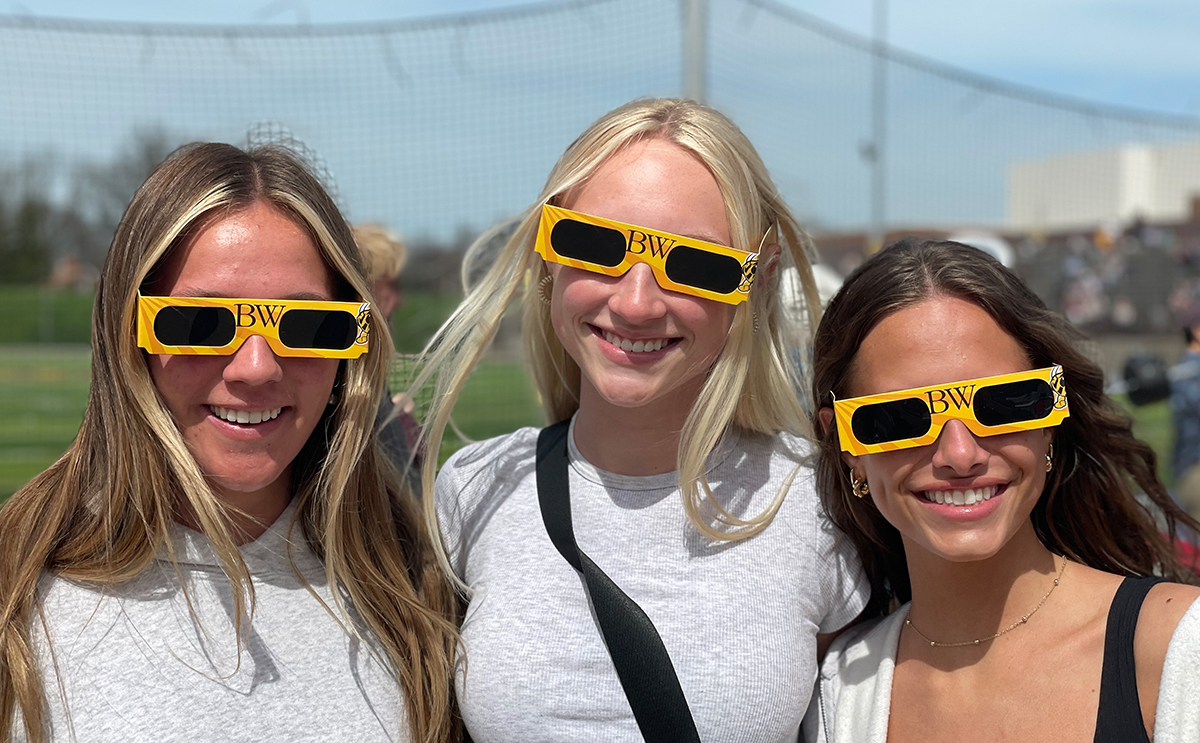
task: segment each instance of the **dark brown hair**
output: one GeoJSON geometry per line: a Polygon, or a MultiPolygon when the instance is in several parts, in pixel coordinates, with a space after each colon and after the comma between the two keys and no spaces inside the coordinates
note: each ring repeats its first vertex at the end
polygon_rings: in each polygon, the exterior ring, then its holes
{"type": "MultiPolygon", "coordinates": [[[[1071,415],[1056,430],[1053,468],[1031,516],[1037,536],[1048,549],[1094,568],[1122,575],[1159,575],[1178,582],[1197,583],[1197,576],[1182,565],[1174,551],[1177,523],[1200,532],[1200,524],[1173,502],[1156,473],[1155,451],[1132,435],[1130,418],[1104,393],[1103,370],[1076,348],[1083,335],[1044,303],[1011,271],[983,251],[957,243],[906,239],[873,256],[851,275],[829,305],[816,333],[813,390],[818,407],[832,407],[832,395],[846,396],[857,351],[869,332],[885,317],[933,296],[952,296],[978,305],[1023,348],[1033,367],[1063,366],[1071,415]],[[1134,483],[1146,496],[1135,498],[1134,483]]],[[[879,616],[912,597],[901,534],[883,518],[870,498],[853,497],[834,424],[819,435],[817,481],[824,507],[831,520],[855,543],[873,590],[864,616],[879,616]]]]}

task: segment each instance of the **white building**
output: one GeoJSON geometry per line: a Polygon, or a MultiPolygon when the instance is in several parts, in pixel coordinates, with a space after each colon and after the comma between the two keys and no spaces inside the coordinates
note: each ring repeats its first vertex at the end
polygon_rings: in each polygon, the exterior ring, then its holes
{"type": "Polygon", "coordinates": [[[1167,145],[1126,145],[1113,149],[1062,155],[1037,160],[1019,161],[1009,167],[1007,187],[1007,224],[1013,230],[1036,231],[1094,227],[1101,224],[1126,223],[1138,217],[1154,222],[1178,222],[1187,220],[1192,213],[1192,200],[1200,197],[1200,141],[1167,145]]]}

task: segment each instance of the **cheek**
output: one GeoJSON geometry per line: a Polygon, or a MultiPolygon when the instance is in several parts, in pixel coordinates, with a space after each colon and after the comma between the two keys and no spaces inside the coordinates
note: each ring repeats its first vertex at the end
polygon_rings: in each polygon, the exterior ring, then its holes
{"type": "Polygon", "coordinates": [[[203,403],[208,394],[220,381],[226,357],[216,356],[164,355],[148,355],[147,364],[153,384],[173,414],[177,415],[181,410],[203,403]]]}
{"type": "Polygon", "coordinates": [[[307,402],[320,403],[322,407],[326,404],[333,390],[339,367],[339,361],[335,359],[283,358],[279,359],[283,367],[284,382],[290,386],[307,402]]]}
{"type": "Polygon", "coordinates": [[[735,311],[734,306],[709,300],[689,297],[678,297],[671,303],[671,312],[679,321],[693,335],[696,348],[700,351],[706,365],[711,365],[723,349],[728,339],[735,311]]]}
{"type": "Polygon", "coordinates": [[[905,484],[912,474],[932,457],[932,447],[915,447],[915,448],[863,455],[860,459],[863,463],[864,470],[876,506],[886,516],[894,502],[907,494],[905,484]]]}

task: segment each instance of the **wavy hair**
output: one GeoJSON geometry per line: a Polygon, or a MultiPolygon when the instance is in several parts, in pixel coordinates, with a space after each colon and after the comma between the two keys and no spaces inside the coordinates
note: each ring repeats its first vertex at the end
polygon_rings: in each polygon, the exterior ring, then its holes
{"type": "MultiPolygon", "coordinates": [[[[935,296],[955,297],[978,305],[1021,346],[1033,367],[1063,366],[1071,415],[1057,427],[1054,442],[1055,466],[1031,515],[1036,534],[1048,549],[1091,567],[1120,575],[1161,575],[1176,582],[1197,583],[1196,575],[1181,564],[1174,550],[1179,523],[1198,533],[1200,525],[1173,501],[1156,475],[1156,455],[1149,446],[1132,435],[1130,418],[1104,392],[1103,370],[1077,349],[1083,335],[1057,313],[1053,312],[1013,273],[985,252],[956,242],[903,240],[872,257],[856,270],[829,304],[815,338],[813,393],[820,407],[832,407],[833,396],[847,396],[858,348],[874,327],[890,314],[935,296]],[[1135,497],[1131,482],[1145,493],[1144,502],[1135,497]]],[[[870,498],[854,498],[834,423],[819,436],[817,484],[828,517],[855,543],[873,590],[864,615],[878,617],[911,597],[905,552],[899,531],[884,519],[870,498]]]]}
{"type": "MultiPolygon", "coordinates": [[[[186,145],[164,161],[138,190],[120,222],[103,269],[93,309],[91,387],[82,425],[74,442],[58,461],[11,497],[0,511],[0,741],[10,741],[18,714],[29,742],[45,741],[45,685],[37,671],[30,640],[37,613],[37,582],[42,571],[100,587],[126,581],[146,569],[160,548],[172,549],[168,533],[175,513],[188,508],[215,549],[234,590],[237,641],[241,643],[253,616],[254,590],[230,526],[235,510],[214,495],[152,382],[143,352],[136,346],[134,328],[137,291],[153,279],[155,269],[212,219],[266,201],[306,231],[338,284],[339,299],[371,296],[360,255],[336,206],[296,154],[272,145],[245,152],[227,144],[186,145]]],[[[363,625],[383,649],[402,692],[413,739],[427,743],[457,736],[452,697],[451,661],[456,643],[454,592],[441,572],[415,502],[378,448],[372,427],[393,347],[383,318],[375,316],[369,353],[341,363],[335,384],[337,403],[329,406],[296,459],[292,484],[296,526],[324,563],[339,617],[351,633],[363,625]]]]}
{"type": "MultiPolygon", "coordinates": [[[[705,460],[731,426],[768,435],[786,431],[807,436],[812,429],[802,399],[807,386],[800,376],[820,308],[810,266],[811,243],[785,205],[754,147],[730,120],[711,108],[684,99],[633,100],[601,117],[564,151],[536,202],[522,215],[513,233],[458,308],[425,349],[417,385],[436,372],[436,390],[426,422],[427,451],[437,451],[458,394],[490,342],[506,309],[520,296],[523,304],[523,335],[535,382],[550,424],[570,418],[578,408],[581,372],[553,331],[548,305],[538,298],[540,282],[550,274],[534,248],[541,206],[547,203],[569,207],[572,194],[617,153],[638,142],[655,139],[672,142],[701,161],[713,175],[723,196],[734,247],[754,251],[771,226],[778,225],[784,257],[797,267],[802,289],[797,324],[784,309],[779,290],[781,272],[761,263],[748,301],[737,307],[725,346],[716,360],[682,430],[677,465],[685,512],[698,530],[709,538],[725,540],[749,537],[768,525],[787,490],[784,486],[764,513],[742,520],[717,505],[704,475],[705,460]]],[[[424,492],[432,492],[437,463],[430,457],[423,472],[424,492]]],[[[434,498],[426,499],[426,519],[436,528],[434,498]]],[[[491,231],[481,236],[467,255],[494,240],[491,231]]]]}

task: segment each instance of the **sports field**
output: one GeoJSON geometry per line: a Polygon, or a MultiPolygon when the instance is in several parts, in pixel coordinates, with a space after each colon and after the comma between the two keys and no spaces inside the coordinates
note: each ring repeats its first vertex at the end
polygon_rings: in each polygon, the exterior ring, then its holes
{"type": "MultiPolygon", "coordinates": [[[[88,343],[92,295],[32,287],[6,287],[0,290],[0,308],[10,320],[0,326],[0,501],[58,458],[75,437],[86,402],[90,376],[88,343]]],[[[471,440],[503,434],[523,425],[542,425],[541,410],[521,363],[493,358],[483,363],[464,388],[453,417],[457,427],[471,440]]],[[[459,302],[456,296],[411,294],[393,316],[394,340],[400,354],[415,354],[459,302]]],[[[1135,417],[1135,432],[1153,446],[1160,456],[1160,473],[1170,485],[1169,456],[1172,435],[1169,408],[1165,403],[1130,410],[1135,417]]],[[[408,380],[406,356],[399,356],[392,378],[393,391],[404,389],[408,380]]],[[[441,452],[443,458],[463,444],[450,432],[441,452]]],[[[417,395],[418,413],[422,412],[431,392],[427,389],[417,395]]]]}
{"type": "MultiPolygon", "coordinates": [[[[76,436],[87,400],[90,375],[90,354],[87,345],[0,345],[0,433],[0,500],[5,498],[60,456],[76,436]]],[[[509,432],[520,426],[543,424],[539,404],[521,364],[513,361],[489,360],[482,363],[461,394],[454,416],[455,423],[464,434],[473,439],[481,439],[509,432]]],[[[450,432],[442,451],[443,458],[463,444],[450,432]]],[[[397,369],[396,379],[404,377],[403,370],[397,369]]]]}
{"type": "MultiPolygon", "coordinates": [[[[2,344],[0,352],[0,500],[7,496],[54,461],[69,445],[76,434],[87,399],[90,356],[87,345],[2,344]]],[[[503,434],[523,425],[542,425],[540,408],[522,365],[514,361],[488,360],[481,365],[461,395],[454,418],[461,431],[474,440],[503,434]]],[[[1171,438],[1169,407],[1163,403],[1133,410],[1136,417],[1136,432],[1160,453],[1160,473],[1170,482],[1168,461],[1171,438]]],[[[451,433],[442,452],[443,457],[462,445],[451,433]]],[[[396,379],[403,378],[403,369],[397,369],[396,379]]]]}

